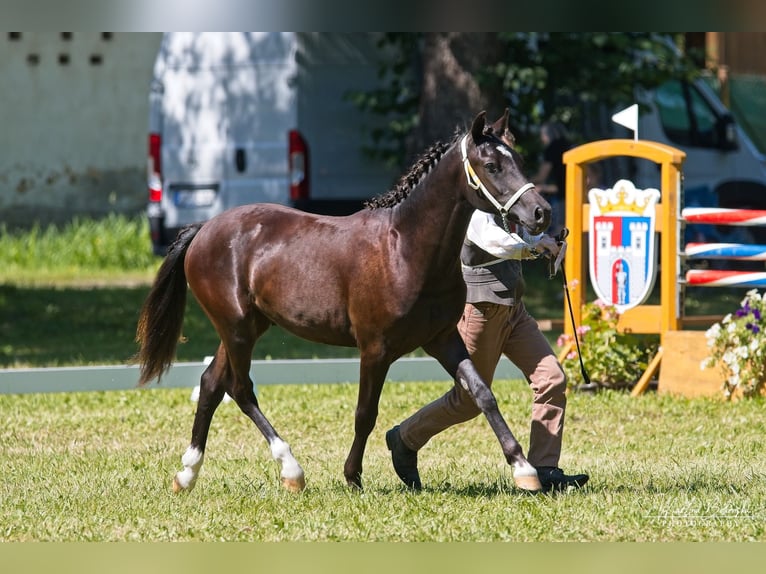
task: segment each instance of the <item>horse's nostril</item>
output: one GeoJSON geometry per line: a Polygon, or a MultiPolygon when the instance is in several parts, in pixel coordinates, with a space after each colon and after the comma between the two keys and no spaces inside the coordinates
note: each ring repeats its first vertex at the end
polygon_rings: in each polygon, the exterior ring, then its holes
{"type": "Polygon", "coordinates": [[[544,220],[545,216],[545,212],[542,207],[538,206],[537,206],[535,210],[535,219],[537,222],[541,222],[544,220]]]}

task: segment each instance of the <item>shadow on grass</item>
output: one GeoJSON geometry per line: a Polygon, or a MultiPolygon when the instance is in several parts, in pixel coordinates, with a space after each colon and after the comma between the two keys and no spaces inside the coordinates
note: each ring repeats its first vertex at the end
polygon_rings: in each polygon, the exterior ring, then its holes
{"type": "MultiPolygon", "coordinates": [[[[126,364],[136,351],[135,329],[139,311],[149,289],[147,285],[131,287],[115,286],[85,288],[75,287],[45,287],[0,285],[0,367],[37,367],[100,364],[126,364]]],[[[273,327],[256,343],[253,359],[358,358],[357,348],[336,347],[312,343],[296,337],[277,327],[273,327]]],[[[217,334],[193,297],[188,295],[183,333],[188,342],[178,345],[177,361],[200,361],[215,352],[219,343],[217,334]]],[[[525,269],[528,286],[524,301],[528,310],[535,318],[561,318],[563,314],[560,277],[548,281],[545,266],[529,264],[525,269]]],[[[697,313],[726,312],[735,308],[742,293],[741,289],[733,293],[729,290],[708,290],[703,304],[692,297],[693,307],[697,313]]],[[[546,334],[553,342],[558,334],[551,332],[546,334]]],[[[413,355],[426,356],[421,350],[413,355]]]]}
{"type": "MultiPolygon", "coordinates": [[[[82,288],[29,287],[0,285],[0,367],[41,367],[98,364],[126,364],[137,350],[135,331],[140,309],[149,290],[149,286],[82,288]]],[[[358,358],[357,348],[334,347],[308,342],[293,336],[278,327],[273,327],[256,343],[253,359],[358,358]]],[[[183,334],[187,342],[178,345],[177,361],[199,361],[215,352],[219,343],[218,335],[192,296],[188,296],[183,334]]]]}

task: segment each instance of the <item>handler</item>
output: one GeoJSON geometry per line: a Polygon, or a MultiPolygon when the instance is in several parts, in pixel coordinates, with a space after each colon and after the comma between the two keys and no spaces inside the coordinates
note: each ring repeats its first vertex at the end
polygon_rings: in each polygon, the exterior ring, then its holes
{"type": "MultiPolygon", "coordinates": [[[[467,302],[458,329],[475,366],[484,381],[490,386],[502,352],[524,373],[533,393],[532,415],[528,461],[536,467],[544,492],[583,486],[589,479],[587,474],[567,475],[558,467],[562,446],[566,401],[566,377],[562,367],[537,323],[527,312],[522,300],[524,289],[521,260],[544,256],[556,259],[562,246],[547,234],[523,239],[511,229],[506,231],[499,216],[477,210],[471,219],[461,253],[463,273],[467,288],[467,302]]],[[[476,417],[481,412],[466,389],[457,383],[445,395],[422,408],[386,433],[386,440],[396,473],[409,488],[421,490],[421,482],[417,466],[418,451],[435,435],[449,427],[476,417]]]]}

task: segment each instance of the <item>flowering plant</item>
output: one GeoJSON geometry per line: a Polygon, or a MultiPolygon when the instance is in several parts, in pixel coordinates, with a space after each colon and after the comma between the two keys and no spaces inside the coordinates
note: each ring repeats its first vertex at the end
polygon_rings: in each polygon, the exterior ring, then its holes
{"type": "Polygon", "coordinates": [[[727,314],[720,322],[715,324],[706,331],[706,341],[711,353],[701,364],[702,368],[718,366],[725,378],[724,392],[728,399],[737,388],[746,397],[758,396],[766,382],[766,333],[762,319],[766,314],[766,299],[756,289],[748,291],[739,308],[734,314],[727,314]]]}
{"type": "MultiPolygon", "coordinates": [[[[581,325],[576,330],[580,345],[580,349],[586,372],[593,383],[605,388],[625,388],[632,387],[644,373],[659,344],[659,338],[655,336],[640,336],[618,330],[619,314],[615,306],[597,300],[583,306],[581,325]]],[[[570,384],[576,388],[584,383],[575,343],[571,335],[563,334],[558,338],[557,345],[562,349],[569,349],[561,363],[570,384]]]]}

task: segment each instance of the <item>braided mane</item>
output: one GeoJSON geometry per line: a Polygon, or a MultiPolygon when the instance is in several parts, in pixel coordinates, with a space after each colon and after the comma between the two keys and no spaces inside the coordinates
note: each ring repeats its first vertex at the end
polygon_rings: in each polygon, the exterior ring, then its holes
{"type": "Polygon", "coordinates": [[[413,165],[407,174],[402,176],[392,189],[368,200],[364,204],[367,209],[389,208],[401,203],[435,166],[443,156],[457,141],[462,133],[457,131],[450,142],[437,142],[427,149],[413,165]]]}

